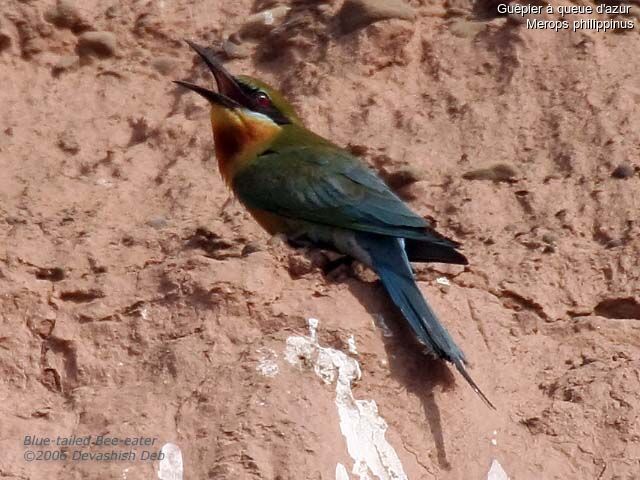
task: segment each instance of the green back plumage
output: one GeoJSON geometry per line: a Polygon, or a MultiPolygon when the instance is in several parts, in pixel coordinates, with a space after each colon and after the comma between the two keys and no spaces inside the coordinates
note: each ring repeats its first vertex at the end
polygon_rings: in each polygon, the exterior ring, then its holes
{"type": "MultiPolygon", "coordinates": [[[[233,187],[240,200],[251,208],[264,210],[285,217],[342,228],[404,238],[411,238],[454,246],[454,244],[434,234],[426,221],[408,208],[378,176],[347,152],[319,137],[314,136],[315,144],[293,142],[287,143],[282,139],[276,140],[270,149],[237,174],[233,182],[233,187]]],[[[296,132],[303,137],[306,133],[296,132]]]]}
{"type": "Polygon", "coordinates": [[[458,245],[436,233],[426,221],[409,209],[407,205],[391,191],[381,179],[360,160],[334,144],[304,127],[294,108],[279,92],[260,80],[246,76],[237,76],[237,80],[252,89],[258,89],[268,94],[272,103],[290,122],[282,125],[279,132],[265,151],[237,172],[231,184],[239,199],[249,208],[261,210],[293,220],[299,220],[335,227],[427,242],[449,248],[458,245]]]}

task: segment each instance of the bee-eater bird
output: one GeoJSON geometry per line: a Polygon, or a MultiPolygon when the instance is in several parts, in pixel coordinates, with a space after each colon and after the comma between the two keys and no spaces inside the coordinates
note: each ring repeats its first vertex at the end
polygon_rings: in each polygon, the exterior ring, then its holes
{"type": "Polygon", "coordinates": [[[465,356],[429,306],[416,284],[410,262],[436,262],[467,265],[467,259],[455,249],[460,245],[436,232],[426,220],[412,211],[376,174],[350,153],[306,128],[290,103],[277,91],[259,80],[246,76],[232,76],[209,49],[187,42],[205,62],[216,80],[218,92],[182,81],[176,83],[199,94],[210,103],[215,152],[220,172],[225,182],[258,223],[272,235],[282,234],[294,245],[306,244],[333,250],[356,259],[375,271],[392,300],[404,316],[418,340],[434,356],[451,362],[479,396],[491,407],[495,408],[470,377],[465,367],[465,356]]]}

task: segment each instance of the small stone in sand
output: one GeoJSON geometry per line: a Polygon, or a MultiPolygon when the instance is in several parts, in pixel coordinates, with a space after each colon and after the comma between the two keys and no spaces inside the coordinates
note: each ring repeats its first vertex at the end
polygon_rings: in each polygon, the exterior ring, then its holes
{"type": "Polygon", "coordinates": [[[243,248],[241,252],[241,257],[245,257],[253,253],[255,253],[263,250],[263,246],[258,242],[253,241],[255,242],[250,242],[246,244],[243,248]]]}
{"type": "Polygon", "coordinates": [[[82,56],[95,56],[104,58],[116,55],[117,45],[116,36],[112,32],[104,31],[92,31],[84,33],[78,37],[77,51],[82,56]]]}
{"type": "Polygon", "coordinates": [[[420,170],[414,167],[410,166],[406,166],[395,171],[389,173],[386,177],[387,183],[394,189],[400,189],[404,187],[420,181],[422,175],[420,170]]]}
{"type": "Polygon", "coordinates": [[[66,55],[59,58],[57,62],[53,65],[52,70],[52,75],[55,77],[59,76],[62,72],[73,70],[78,64],[79,60],[78,56],[74,55],[66,55]]]}
{"type": "Polygon", "coordinates": [[[12,42],[11,36],[5,31],[1,28],[2,25],[0,24],[0,52],[10,47],[12,42]]]}
{"type": "Polygon", "coordinates": [[[467,180],[488,180],[496,182],[514,182],[517,175],[516,171],[512,166],[505,164],[496,164],[487,168],[474,170],[463,174],[463,178],[467,180]]]}
{"type": "Polygon", "coordinates": [[[270,9],[259,12],[249,16],[240,28],[239,33],[240,37],[245,38],[259,38],[269,33],[275,27],[281,23],[285,19],[291,8],[285,5],[281,5],[270,9]]]}
{"type": "Polygon", "coordinates": [[[486,29],[486,23],[482,22],[463,20],[465,19],[461,19],[455,21],[451,23],[449,27],[449,31],[454,35],[461,38],[473,38],[479,33],[486,29]]]}
{"type": "Polygon", "coordinates": [[[58,0],[55,6],[49,9],[44,15],[44,19],[60,28],[67,28],[77,33],[91,29],[91,26],[87,19],[84,18],[81,12],[76,6],[75,2],[67,0],[58,0]]]}
{"type": "Polygon", "coordinates": [[[59,135],[57,144],[60,149],[65,152],[74,155],[80,151],[80,147],[78,143],[74,134],[69,130],[65,130],[59,135]]]}
{"type": "Polygon", "coordinates": [[[632,177],[635,173],[634,167],[628,163],[622,163],[615,168],[611,174],[612,177],[618,179],[624,179],[632,177]]]}
{"type": "Polygon", "coordinates": [[[227,58],[231,59],[244,58],[250,56],[250,50],[247,45],[243,43],[239,43],[229,38],[222,43],[222,49],[227,58]]]}
{"type": "Polygon", "coordinates": [[[152,61],[152,65],[154,69],[163,75],[168,75],[172,74],[175,70],[178,62],[174,58],[166,56],[159,56],[152,61]]]}
{"type": "Polygon", "coordinates": [[[365,27],[370,24],[376,22],[389,19],[394,19],[413,20],[415,17],[415,12],[413,8],[401,0],[346,0],[337,15],[340,28],[343,33],[349,33],[365,27]]]}

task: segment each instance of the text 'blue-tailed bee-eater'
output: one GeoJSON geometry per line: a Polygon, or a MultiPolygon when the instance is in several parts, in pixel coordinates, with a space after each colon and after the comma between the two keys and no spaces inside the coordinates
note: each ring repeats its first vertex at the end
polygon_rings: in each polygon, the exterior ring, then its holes
{"type": "Polygon", "coordinates": [[[431,309],[418,288],[409,261],[467,264],[467,259],[455,249],[460,245],[436,232],[427,221],[415,213],[372,171],[350,153],[307,129],[292,107],[281,94],[261,81],[245,76],[232,76],[208,49],[188,42],[204,61],[215,77],[218,92],[182,81],[175,82],[197,93],[209,101],[216,156],[220,171],[226,183],[259,224],[271,234],[283,234],[293,243],[304,243],[331,249],[354,258],[371,268],[377,273],[390,297],[408,322],[417,339],[434,355],[452,363],[480,397],[490,406],[495,408],[471,378],[465,368],[465,356],[431,309]]]}

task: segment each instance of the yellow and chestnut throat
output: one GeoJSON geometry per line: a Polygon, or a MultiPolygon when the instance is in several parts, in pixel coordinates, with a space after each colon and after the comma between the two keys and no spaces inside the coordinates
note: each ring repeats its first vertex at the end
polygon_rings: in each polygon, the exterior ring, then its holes
{"type": "Polygon", "coordinates": [[[216,156],[220,172],[226,184],[230,185],[233,178],[248,162],[267,149],[281,130],[280,126],[264,115],[243,109],[231,109],[213,104],[211,111],[211,121],[214,139],[216,156]]]}

